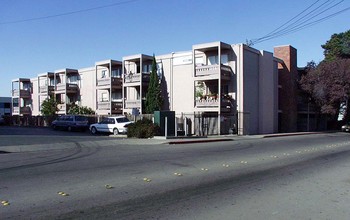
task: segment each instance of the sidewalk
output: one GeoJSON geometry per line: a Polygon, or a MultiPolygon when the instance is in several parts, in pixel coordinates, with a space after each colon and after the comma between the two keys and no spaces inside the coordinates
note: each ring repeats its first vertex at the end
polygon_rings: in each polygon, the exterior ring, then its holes
{"type": "MultiPolygon", "coordinates": [[[[247,135],[243,136],[233,135],[219,135],[204,137],[195,136],[183,137],[156,137],[147,139],[127,138],[126,135],[110,136],[112,138],[109,140],[96,140],[100,144],[110,146],[111,142],[115,144],[115,140],[121,145],[168,145],[189,144],[200,143],[221,142],[243,140],[259,139],[263,138],[280,137],[299,135],[318,134],[322,134],[322,132],[297,132],[295,133],[279,133],[275,134],[255,135],[247,135]]],[[[24,152],[28,152],[48,150],[57,150],[78,148],[86,146],[87,143],[81,142],[79,143],[67,142],[65,143],[35,144],[26,145],[22,145],[4,146],[0,147],[0,154],[7,153],[24,152]]]]}

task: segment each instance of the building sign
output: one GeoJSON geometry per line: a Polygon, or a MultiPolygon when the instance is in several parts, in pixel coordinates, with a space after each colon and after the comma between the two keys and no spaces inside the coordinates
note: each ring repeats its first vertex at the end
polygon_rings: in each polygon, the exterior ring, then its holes
{"type": "Polygon", "coordinates": [[[192,64],[193,61],[192,56],[193,55],[185,55],[187,56],[175,57],[173,59],[173,65],[175,66],[177,65],[192,64]]]}

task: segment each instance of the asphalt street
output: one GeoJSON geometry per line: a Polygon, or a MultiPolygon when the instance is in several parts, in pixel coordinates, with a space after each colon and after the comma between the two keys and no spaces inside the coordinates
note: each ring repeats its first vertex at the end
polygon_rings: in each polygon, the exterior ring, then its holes
{"type": "Polygon", "coordinates": [[[0,219],[7,219],[348,219],[350,215],[350,137],[348,133],[335,133],[266,138],[252,137],[243,138],[233,137],[231,141],[171,145],[152,140],[138,140],[138,144],[123,138],[117,138],[106,136],[92,136],[86,133],[72,133],[61,131],[53,134],[49,129],[27,135],[26,131],[7,133],[0,128],[0,149],[17,146],[11,140],[22,143],[22,149],[34,145],[52,145],[51,148],[37,150],[0,154],[0,219]]]}

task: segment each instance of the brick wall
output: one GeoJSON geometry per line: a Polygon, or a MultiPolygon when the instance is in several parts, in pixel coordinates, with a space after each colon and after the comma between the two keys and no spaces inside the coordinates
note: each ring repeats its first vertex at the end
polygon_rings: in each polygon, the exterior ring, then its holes
{"type": "Polygon", "coordinates": [[[279,132],[292,132],[297,131],[297,78],[298,74],[297,65],[297,50],[289,45],[287,46],[279,46],[274,48],[274,56],[284,61],[284,63],[278,65],[279,76],[279,84],[281,87],[279,90],[279,108],[280,112],[279,132]]]}

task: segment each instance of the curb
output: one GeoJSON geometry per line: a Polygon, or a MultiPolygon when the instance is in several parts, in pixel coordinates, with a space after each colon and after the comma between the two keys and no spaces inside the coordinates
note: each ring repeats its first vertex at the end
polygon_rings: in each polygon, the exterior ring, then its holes
{"type": "Polygon", "coordinates": [[[322,132],[297,132],[295,133],[282,133],[278,134],[278,133],[276,134],[264,135],[263,138],[281,137],[292,136],[306,135],[315,134],[322,134],[322,132]]]}
{"type": "Polygon", "coordinates": [[[234,141],[234,139],[211,139],[205,140],[201,139],[203,140],[193,140],[177,141],[172,141],[165,143],[170,145],[183,144],[200,143],[215,142],[232,141],[234,141]]]}

